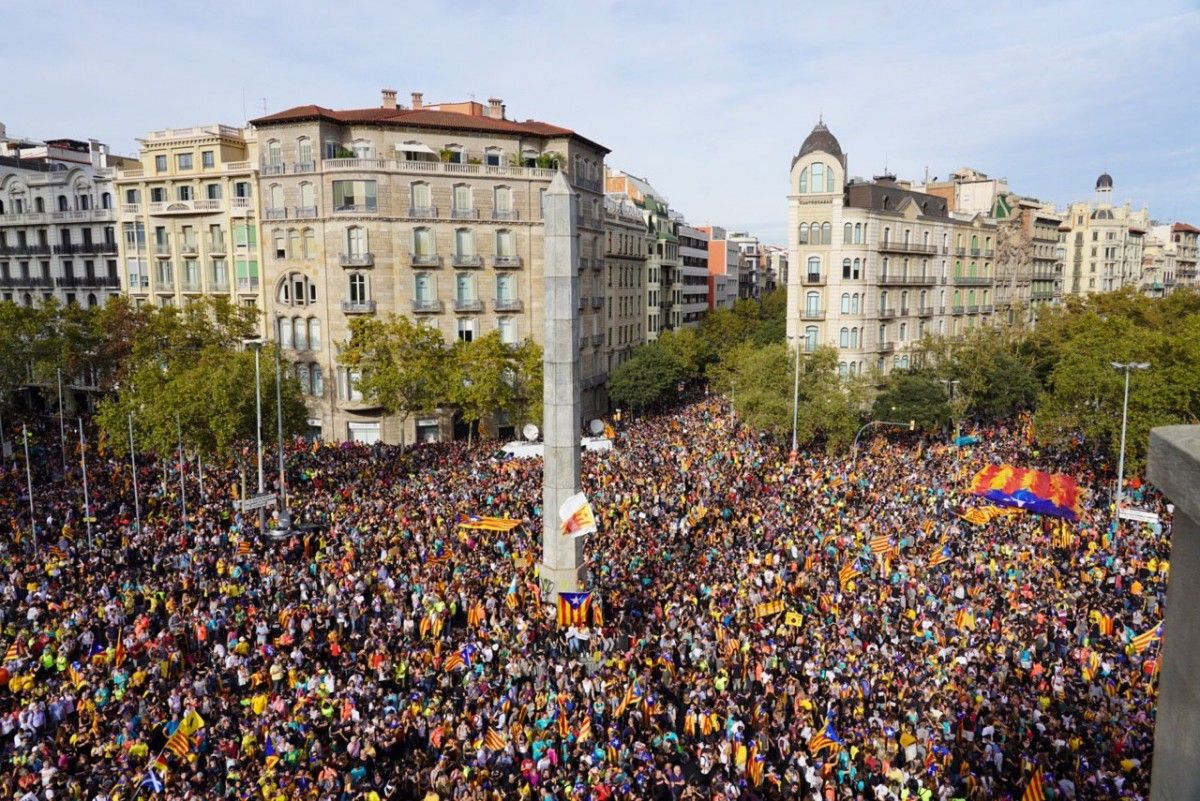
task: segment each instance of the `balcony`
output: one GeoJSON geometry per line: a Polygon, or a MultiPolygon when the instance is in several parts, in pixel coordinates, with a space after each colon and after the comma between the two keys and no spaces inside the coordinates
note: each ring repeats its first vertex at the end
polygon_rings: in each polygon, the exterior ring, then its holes
{"type": "Polygon", "coordinates": [[[481,268],[483,265],[483,259],[480,255],[466,254],[454,254],[452,257],[452,263],[454,267],[465,268],[481,268]]]}
{"type": "Polygon", "coordinates": [[[137,215],[141,213],[141,203],[125,203],[121,205],[120,210],[123,215],[137,215]]]}
{"type": "Polygon", "coordinates": [[[373,267],[375,262],[375,258],[373,253],[367,252],[365,253],[343,253],[339,254],[339,262],[342,267],[355,267],[360,268],[373,267]]]}
{"type": "Polygon", "coordinates": [[[966,252],[965,248],[961,247],[955,247],[954,252],[956,256],[963,256],[966,252]]]}
{"type": "Polygon", "coordinates": [[[260,174],[265,176],[274,175],[281,175],[286,173],[286,165],[281,162],[276,162],[272,163],[262,163],[260,167],[260,174]]]}
{"type": "Polygon", "coordinates": [[[444,305],[442,301],[437,299],[414,299],[411,303],[411,308],[413,313],[420,314],[440,313],[444,310],[444,305]]]}
{"type": "Polygon", "coordinates": [[[174,292],[174,282],[173,277],[158,278],[155,283],[155,290],[161,292],[174,292]]]}
{"type": "Polygon", "coordinates": [[[293,208],[294,214],[294,218],[299,219],[312,219],[318,217],[318,206],[298,206],[293,208]]]}
{"type": "Polygon", "coordinates": [[[341,305],[344,314],[373,314],[376,310],[376,302],[372,300],[364,301],[343,301],[341,305]]]}
{"type": "Polygon", "coordinates": [[[247,214],[253,210],[253,202],[251,197],[235,197],[231,199],[231,211],[236,214],[241,215],[247,214]]]}
{"type": "Polygon", "coordinates": [[[227,276],[221,274],[217,276],[210,276],[209,284],[208,284],[210,291],[224,293],[229,291],[229,284],[227,276]]]}
{"type": "Polygon", "coordinates": [[[503,210],[499,209],[493,209],[491,213],[491,219],[498,221],[515,221],[520,219],[518,210],[512,209],[503,210]]]}
{"type": "Polygon", "coordinates": [[[911,276],[903,274],[898,275],[894,274],[890,275],[880,275],[878,283],[884,285],[910,285],[931,286],[937,284],[937,278],[934,276],[911,276]]]}
{"type": "Polygon", "coordinates": [[[149,284],[149,276],[134,273],[129,275],[129,281],[128,285],[130,291],[144,291],[148,290],[149,284]]]}
{"type": "Polygon", "coordinates": [[[182,292],[195,293],[201,292],[201,284],[199,280],[183,280],[180,287],[182,292]]]}
{"type": "Polygon", "coordinates": [[[599,296],[593,296],[591,299],[591,308],[594,310],[603,308],[604,302],[604,298],[599,296]]]}
{"type": "Polygon", "coordinates": [[[593,334],[591,337],[591,343],[593,347],[599,347],[603,345],[604,339],[604,334],[593,334]]]}
{"type": "Polygon", "coordinates": [[[899,317],[907,317],[909,314],[909,308],[906,306],[901,306],[899,310],[899,317]]]}
{"type": "Polygon", "coordinates": [[[881,240],[877,248],[882,252],[913,253],[919,254],[934,255],[937,251],[937,247],[933,245],[908,242],[900,242],[889,240],[881,240]]]}
{"type": "Polygon", "coordinates": [[[953,315],[961,315],[965,313],[967,307],[960,305],[955,305],[951,307],[951,311],[953,315]]]}
{"type": "Polygon", "coordinates": [[[573,174],[572,179],[574,184],[579,187],[590,191],[597,192],[602,191],[601,182],[597,180],[588,178],[578,174],[573,174]]]}
{"type": "Polygon", "coordinates": [[[180,244],[180,251],[181,255],[188,255],[195,256],[199,253],[198,243],[194,241],[186,241],[180,244]]]}
{"type": "Polygon", "coordinates": [[[483,311],[483,305],[481,301],[477,300],[455,299],[454,304],[454,311],[458,313],[478,313],[483,311]]]}
{"type": "Polygon", "coordinates": [[[227,243],[225,237],[212,237],[210,236],[207,241],[207,247],[210,254],[222,254],[227,253],[227,243]]]}
{"type": "Polygon", "coordinates": [[[1055,296],[1055,292],[1052,290],[1035,290],[1031,292],[1031,300],[1039,301],[1048,300],[1053,300],[1055,296]]]}
{"type": "Polygon", "coordinates": [[[278,208],[265,208],[263,214],[264,219],[271,220],[276,220],[287,219],[287,211],[286,207],[282,207],[278,208]]]}
{"type": "Polygon", "coordinates": [[[917,317],[928,317],[933,315],[935,310],[933,306],[920,306],[917,310],[917,317]]]}
{"type": "Polygon", "coordinates": [[[595,229],[601,229],[601,224],[599,218],[590,214],[580,212],[577,216],[577,224],[580,226],[595,229]]]}
{"type": "Polygon", "coordinates": [[[496,298],[493,302],[495,312],[519,312],[523,311],[523,303],[520,299],[506,298],[496,298]]]}
{"type": "Polygon", "coordinates": [[[971,247],[970,250],[970,255],[973,257],[977,257],[981,255],[981,250],[977,247],[971,247]]]}
{"type": "Polygon", "coordinates": [[[985,248],[983,252],[983,258],[994,258],[994,250],[989,248],[985,248]]]}
{"type": "Polygon", "coordinates": [[[890,341],[877,342],[876,351],[881,354],[886,354],[894,352],[895,348],[895,342],[890,341]]]}
{"type": "Polygon", "coordinates": [[[0,246],[0,255],[12,256],[29,255],[51,255],[52,250],[49,244],[18,244],[7,246],[0,246]]]}
{"type": "Polygon", "coordinates": [[[172,252],[169,242],[165,243],[158,243],[154,244],[153,248],[154,256],[162,258],[169,258],[172,252]]]}
{"type": "Polygon", "coordinates": [[[257,292],[259,287],[259,279],[256,277],[239,277],[236,282],[238,291],[241,292],[257,292]]]}
{"type": "Polygon", "coordinates": [[[308,173],[315,172],[317,168],[316,161],[306,161],[293,163],[292,168],[292,173],[308,173]]]}
{"type": "Polygon", "coordinates": [[[969,314],[975,314],[979,313],[980,307],[979,305],[968,305],[966,308],[966,312],[969,314]]]}
{"type": "Polygon", "coordinates": [[[369,203],[357,204],[351,203],[349,204],[343,204],[339,205],[334,208],[335,213],[377,213],[377,204],[373,203],[369,203]]]}
{"type": "Polygon", "coordinates": [[[557,173],[557,169],[503,165],[464,164],[435,161],[400,159],[381,159],[338,158],[321,160],[318,169],[326,171],[385,171],[412,174],[488,175],[492,176],[530,178],[549,180],[557,173]]]}
{"type": "Polygon", "coordinates": [[[440,266],[441,260],[439,256],[435,254],[426,254],[410,253],[410,262],[413,267],[420,267],[435,268],[440,266]]]}
{"type": "Polygon", "coordinates": [[[994,306],[990,304],[986,304],[979,306],[979,313],[986,314],[992,314],[994,311],[994,306]]]}
{"type": "Polygon", "coordinates": [[[801,310],[801,319],[804,321],[823,321],[825,318],[825,310],[820,309],[805,308],[801,310]]]}
{"type": "Polygon", "coordinates": [[[55,279],[55,285],[64,288],[105,288],[118,289],[120,286],[119,278],[106,276],[69,276],[55,279]]]}
{"type": "Polygon", "coordinates": [[[222,200],[204,199],[196,199],[192,200],[179,200],[168,202],[153,202],[149,204],[148,210],[151,215],[166,215],[204,213],[209,213],[223,210],[224,204],[222,200]]]}
{"type": "Polygon", "coordinates": [[[984,276],[955,276],[953,280],[954,284],[958,286],[989,286],[993,284],[994,280],[992,277],[984,276]]]}
{"type": "Polygon", "coordinates": [[[451,212],[451,219],[460,220],[479,220],[479,210],[475,208],[464,208],[452,207],[451,212]]]}
{"type": "Polygon", "coordinates": [[[890,319],[896,316],[896,308],[883,308],[878,310],[878,315],[877,315],[879,319],[890,319]]]}
{"type": "Polygon", "coordinates": [[[824,275],[808,273],[803,275],[802,280],[802,284],[805,286],[823,286],[825,283],[824,275]]]}
{"type": "Polygon", "coordinates": [[[435,219],[438,215],[438,208],[435,206],[410,206],[408,210],[408,215],[410,218],[425,219],[435,219]]]}
{"type": "Polygon", "coordinates": [[[29,287],[52,288],[55,284],[50,277],[20,277],[0,278],[0,286],[9,287],[29,287]]]}
{"type": "Polygon", "coordinates": [[[521,267],[521,257],[513,255],[496,255],[493,260],[494,267],[498,269],[516,269],[521,267]]]}

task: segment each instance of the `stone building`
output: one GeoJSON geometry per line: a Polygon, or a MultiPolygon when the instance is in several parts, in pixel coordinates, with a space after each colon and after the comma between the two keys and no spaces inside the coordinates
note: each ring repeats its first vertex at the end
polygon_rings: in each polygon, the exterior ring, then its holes
{"type": "Polygon", "coordinates": [[[605,178],[605,188],[608,193],[627,196],[642,213],[646,233],[645,336],[646,341],[656,340],[661,331],[676,327],[681,323],[682,311],[674,300],[675,290],[682,290],[682,265],[679,254],[679,244],[667,199],[644,179],[619,171],[608,171],[605,178]]]}
{"type": "Polygon", "coordinates": [[[673,289],[675,295],[673,299],[679,313],[676,324],[680,327],[697,327],[708,306],[709,260],[709,234],[705,230],[689,225],[681,214],[673,214],[679,245],[680,268],[676,285],[673,289]]]}
{"type": "Polygon", "coordinates": [[[113,182],[114,166],[125,160],[111,155],[107,146],[94,140],[58,139],[39,141],[8,137],[4,126],[0,124],[0,299],[30,306],[55,298],[61,303],[76,303],[90,307],[102,305],[120,290],[115,201],[113,182]]]}
{"type": "MultiPolygon", "coordinates": [[[[398,442],[400,422],[365,400],[355,385],[356,374],[338,362],[339,349],[349,336],[349,321],[360,315],[404,314],[438,329],[447,341],[472,339],[495,330],[508,343],[543,337],[543,230],[540,204],[555,172],[565,171],[579,197],[581,351],[584,418],[603,411],[607,364],[603,185],[605,148],[569,129],[536,121],[510,119],[501,100],[428,104],[415,92],[408,107],[396,103],[396,92],[384,89],[379,107],[335,110],[314,105],[299,106],[254,120],[258,143],[268,315],[310,399],[311,429],[327,439],[398,442]]],[[[449,415],[432,412],[412,418],[405,439],[445,437],[452,431],[449,415]]]]}
{"type": "Polygon", "coordinates": [[[647,241],[645,223],[641,212],[628,196],[621,194],[607,194],[604,203],[606,298],[605,316],[607,364],[605,370],[609,373],[631,356],[634,349],[645,341],[645,326],[647,241]]]}
{"type": "Polygon", "coordinates": [[[1111,176],[1105,173],[1097,178],[1095,199],[1091,202],[1074,202],[1068,207],[1060,230],[1066,235],[1063,243],[1064,257],[1064,294],[1084,295],[1116,290],[1128,285],[1140,286],[1146,236],[1151,224],[1147,209],[1135,211],[1128,202],[1116,207],[1112,200],[1114,182],[1111,176]]]}
{"type": "Polygon", "coordinates": [[[708,304],[710,309],[732,309],[738,298],[743,261],[742,251],[735,242],[730,241],[727,229],[719,226],[700,227],[709,235],[709,256],[708,260],[709,286],[708,304]]]}

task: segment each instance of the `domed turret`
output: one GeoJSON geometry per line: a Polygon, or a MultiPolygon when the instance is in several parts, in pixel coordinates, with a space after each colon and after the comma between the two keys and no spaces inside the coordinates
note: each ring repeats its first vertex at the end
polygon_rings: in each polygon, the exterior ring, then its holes
{"type": "Polygon", "coordinates": [[[1106,172],[1099,176],[1096,182],[1096,191],[1105,190],[1112,190],[1113,186],[1113,177],[1106,172]]]}
{"type": "Polygon", "coordinates": [[[823,120],[819,120],[802,144],[796,159],[802,158],[809,153],[817,151],[828,153],[836,157],[841,158],[843,154],[838,141],[824,124],[823,120]]]}

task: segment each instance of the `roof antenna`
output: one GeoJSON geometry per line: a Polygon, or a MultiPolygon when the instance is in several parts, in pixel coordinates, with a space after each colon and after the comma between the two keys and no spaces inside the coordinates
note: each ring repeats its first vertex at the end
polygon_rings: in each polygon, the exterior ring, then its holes
{"type": "Polygon", "coordinates": [[[263,111],[263,116],[267,116],[268,111],[267,100],[265,97],[260,98],[261,104],[263,111]]]}

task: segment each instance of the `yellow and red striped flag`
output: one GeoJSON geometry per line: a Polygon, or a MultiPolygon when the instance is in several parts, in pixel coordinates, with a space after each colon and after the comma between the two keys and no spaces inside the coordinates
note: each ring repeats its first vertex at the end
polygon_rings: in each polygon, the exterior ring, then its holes
{"type": "Polygon", "coordinates": [[[584,742],[592,738],[592,721],[590,715],[586,715],[580,724],[577,736],[577,742],[584,742]]]}
{"type": "Polygon", "coordinates": [[[889,536],[885,535],[880,535],[873,538],[869,541],[870,548],[873,553],[877,555],[887,553],[890,548],[889,536]]]}
{"type": "Polygon", "coordinates": [[[1140,654],[1144,651],[1155,641],[1161,638],[1162,634],[1162,625],[1161,623],[1147,631],[1138,635],[1133,638],[1131,644],[1135,652],[1140,654]]]}
{"type": "Polygon", "coordinates": [[[1043,778],[1041,769],[1037,768],[1033,773],[1022,796],[1022,801],[1044,801],[1043,778]]]}
{"type": "Polygon", "coordinates": [[[170,751],[182,760],[187,758],[192,746],[192,739],[181,729],[177,729],[173,735],[168,739],[165,748],[170,751]]]}
{"type": "Polygon", "coordinates": [[[861,575],[861,571],[859,571],[856,563],[849,563],[839,570],[839,583],[842,590],[845,590],[847,584],[857,576],[861,575]]]}
{"type": "Polygon", "coordinates": [[[484,738],[483,745],[486,748],[493,751],[501,751],[506,748],[507,742],[503,736],[494,729],[489,728],[484,738]]]}

